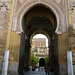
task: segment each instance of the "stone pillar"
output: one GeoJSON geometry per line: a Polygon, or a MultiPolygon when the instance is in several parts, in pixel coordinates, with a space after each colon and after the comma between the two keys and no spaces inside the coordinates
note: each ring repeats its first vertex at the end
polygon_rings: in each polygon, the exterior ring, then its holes
{"type": "Polygon", "coordinates": [[[49,48],[49,64],[51,69],[54,69],[54,46],[50,45],[49,48]]]}
{"type": "Polygon", "coordinates": [[[31,45],[28,45],[27,48],[28,51],[27,52],[28,64],[29,67],[31,64],[31,45]]]}
{"type": "Polygon", "coordinates": [[[31,64],[31,44],[29,47],[29,67],[31,64]]]}
{"type": "Polygon", "coordinates": [[[21,39],[20,48],[19,61],[19,70],[18,68],[19,75],[23,75],[24,64],[24,60],[25,48],[25,34],[24,32],[21,36],[21,39]]]}
{"type": "Polygon", "coordinates": [[[31,57],[30,53],[31,55],[31,46],[27,38],[25,42],[26,44],[25,48],[25,52],[24,65],[25,69],[26,68],[30,66],[31,57]]]}
{"type": "Polygon", "coordinates": [[[7,75],[8,65],[9,53],[9,52],[10,51],[6,50],[4,56],[4,58],[2,70],[2,75],[7,75]]]}
{"type": "Polygon", "coordinates": [[[54,46],[51,46],[51,68],[54,69],[54,46]]]}
{"type": "Polygon", "coordinates": [[[50,44],[49,49],[50,61],[51,62],[50,65],[51,69],[54,69],[54,40],[52,38],[50,44]]]}
{"type": "Polygon", "coordinates": [[[49,57],[49,66],[51,69],[51,48],[52,47],[48,46],[49,50],[49,54],[48,59],[49,57]]]}
{"type": "Polygon", "coordinates": [[[54,51],[55,59],[54,57],[55,61],[54,59],[55,64],[55,68],[54,66],[55,69],[55,71],[54,75],[59,75],[59,59],[58,54],[59,56],[58,49],[58,37],[56,33],[54,33],[54,51]]]}
{"type": "Polygon", "coordinates": [[[67,59],[68,71],[68,75],[75,75],[73,74],[73,70],[72,57],[72,52],[71,51],[67,51],[67,59]]]}

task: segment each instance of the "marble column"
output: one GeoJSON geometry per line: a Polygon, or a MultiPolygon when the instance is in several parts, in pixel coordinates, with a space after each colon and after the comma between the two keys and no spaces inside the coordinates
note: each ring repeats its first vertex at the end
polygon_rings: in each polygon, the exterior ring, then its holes
{"type": "Polygon", "coordinates": [[[73,74],[73,70],[72,57],[72,51],[67,51],[67,61],[68,71],[68,75],[75,75],[73,74]]]}
{"type": "Polygon", "coordinates": [[[5,50],[4,58],[2,70],[2,75],[7,75],[8,65],[9,54],[9,50],[5,50]]]}

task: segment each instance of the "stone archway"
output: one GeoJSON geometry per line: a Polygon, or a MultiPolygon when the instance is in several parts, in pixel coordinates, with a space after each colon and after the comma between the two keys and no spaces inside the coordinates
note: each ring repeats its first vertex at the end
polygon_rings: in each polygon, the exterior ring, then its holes
{"type": "MultiPolygon", "coordinates": [[[[62,33],[62,35],[58,35],[58,38],[59,46],[56,47],[59,47],[59,54],[60,60],[59,58],[60,69],[61,75],[64,73],[64,75],[67,75],[65,74],[67,71],[65,67],[66,61],[66,51],[69,50],[68,45],[68,33],[65,33],[63,32],[66,32],[68,30],[67,27],[67,19],[66,19],[67,17],[66,10],[67,12],[66,7],[66,0],[13,0],[14,4],[12,8],[13,16],[11,13],[10,16],[12,15],[12,26],[9,25],[9,27],[11,27],[11,31],[9,33],[8,31],[7,49],[11,50],[10,51],[10,54],[12,57],[13,58],[16,60],[18,60],[14,62],[17,62],[17,64],[19,59],[16,59],[20,57],[19,54],[21,51],[19,51],[19,48],[21,44],[22,46],[23,51],[25,49],[24,45],[25,47],[25,35],[26,35],[23,28],[22,27],[22,21],[24,16],[29,10],[37,5],[41,5],[47,8],[53,12],[56,17],[57,23],[57,34],[61,34],[62,33]],[[21,38],[24,38],[22,39],[21,40],[20,42],[20,37],[21,38]],[[23,43],[21,43],[22,40],[23,43]],[[64,58],[61,57],[64,56],[64,58]],[[64,72],[63,70],[64,68],[64,72]],[[22,33],[23,32],[25,33],[22,33]]],[[[54,47],[50,45],[49,47],[54,47]]],[[[20,65],[22,67],[23,65],[24,64],[20,65]]],[[[19,60],[22,61],[23,63],[23,60],[19,60]]],[[[20,58],[23,59],[25,58],[20,58]]],[[[10,30],[10,28],[8,29],[10,30]]],[[[54,36],[53,37],[54,39],[54,36]]]]}
{"type": "Polygon", "coordinates": [[[43,66],[45,66],[45,59],[44,58],[40,58],[39,62],[39,66],[45,67],[43,66]]]}
{"type": "MultiPolygon", "coordinates": [[[[48,35],[48,33],[44,31],[40,30],[38,30],[36,31],[31,35],[30,40],[30,44],[32,44],[32,40],[33,36],[37,35],[38,34],[42,34],[46,36],[48,40],[48,43],[49,45],[51,40],[49,36],[51,35],[48,35]]],[[[51,38],[53,37],[52,35],[51,38]]]]}
{"type": "MultiPolygon", "coordinates": [[[[28,55],[26,57],[29,57],[29,51],[30,51],[30,42],[29,42],[30,41],[30,38],[33,33],[36,32],[37,30],[39,31],[42,30],[45,31],[48,35],[51,35],[49,36],[49,40],[51,36],[51,40],[53,38],[53,35],[55,33],[55,29],[56,29],[56,23],[54,27],[52,25],[51,21],[45,17],[43,15],[40,17],[39,15],[34,17],[28,22],[28,24],[25,24],[26,21],[25,20],[28,20],[25,18],[28,14],[25,14],[24,19],[23,19],[24,22],[23,21],[22,27],[24,32],[22,35],[22,36],[24,36],[23,38],[21,38],[22,40],[21,42],[22,43],[21,45],[23,46],[21,47],[22,49],[20,49],[20,53],[22,54],[20,55],[20,59],[22,59],[22,60],[20,60],[20,62],[18,63],[23,64],[24,63],[24,55],[28,55]],[[25,39],[25,33],[28,38],[27,39],[25,39]],[[26,45],[24,44],[24,41],[25,41],[26,45]],[[40,27],[37,26],[39,25],[40,27]],[[25,50],[27,51],[25,52],[25,50]],[[25,45],[25,46],[24,45],[25,45]],[[26,53],[26,54],[25,53],[26,53]],[[21,63],[20,62],[21,62],[21,63]]],[[[19,66],[19,69],[22,71],[23,71],[23,65],[19,66]]],[[[57,63],[56,63],[57,66],[55,68],[58,68],[58,58],[56,60],[57,63]]],[[[44,7],[44,9],[47,9],[47,8],[41,5],[39,7],[44,7]]],[[[53,13],[53,16],[55,20],[57,19],[55,17],[53,13]]],[[[27,62],[30,60],[28,58],[26,58],[27,62]],[[27,60],[28,59],[28,60],[27,60]]],[[[56,50],[57,51],[57,57],[58,57],[58,51],[56,50]]],[[[52,45],[49,48],[51,48],[52,45]]],[[[37,6],[35,6],[37,8],[37,6]]],[[[56,22],[54,21],[54,23],[56,22]]],[[[52,57],[54,57],[53,55],[52,57]]],[[[58,72],[58,71],[55,71],[58,72]]],[[[52,58],[51,59],[52,60],[52,58]]],[[[28,65],[28,63],[27,64],[28,65]]],[[[19,72],[19,73],[21,73],[19,72]]],[[[33,7],[34,8],[34,7],[33,7]]],[[[30,11],[29,11],[30,12],[30,11]]],[[[51,12],[51,11],[50,12],[51,12]]],[[[45,33],[44,34],[45,34],[45,33]]],[[[52,52],[53,52],[53,51],[52,52]]],[[[28,67],[28,66],[27,67],[28,67]]],[[[58,74],[58,73],[57,74],[58,74]]]]}
{"type": "MultiPolygon", "coordinates": [[[[57,23],[56,33],[58,34],[62,34],[62,32],[66,32],[67,30],[67,23],[64,21],[66,20],[65,15],[62,15],[64,12],[61,5],[61,7],[59,6],[60,2],[61,4],[64,3],[64,0],[61,2],[62,1],[58,2],[55,2],[55,0],[51,1],[53,0],[48,1],[50,0],[35,0],[37,1],[33,0],[29,1],[29,0],[24,2],[24,0],[20,1],[22,0],[17,1],[19,0],[15,0],[15,5],[13,17],[13,21],[11,30],[16,32],[18,34],[22,34],[23,31],[24,33],[24,30],[22,28],[22,21],[24,16],[27,12],[28,11],[33,7],[35,7],[37,5],[41,5],[47,7],[49,9],[54,13],[56,17],[57,23]],[[22,3],[22,1],[23,1],[23,2],[22,3]]],[[[22,36],[26,36],[25,35],[23,32],[24,35],[22,36]]],[[[64,8],[66,7],[64,6],[63,6],[64,8]]]]}
{"type": "MultiPolygon", "coordinates": [[[[55,15],[57,19],[57,24],[56,33],[58,34],[62,34],[62,32],[66,32],[68,30],[67,27],[67,22],[66,24],[67,20],[65,23],[66,18],[65,15],[61,15],[64,13],[67,14],[61,9],[62,7],[62,5],[60,9],[59,3],[60,4],[65,3],[65,1],[63,0],[63,2],[61,2],[61,0],[56,1],[50,0],[51,1],[47,0],[35,0],[37,1],[33,0],[27,1],[21,0],[23,1],[19,0],[20,1],[16,0],[15,1],[15,5],[14,9],[15,7],[14,11],[13,18],[12,30],[15,31],[17,32],[15,33],[21,34],[19,33],[23,32],[22,25],[22,19],[23,17],[26,13],[28,11],[33,7],[36,5],[42,5],[50,9],[51,11],[52,9],[52,11],[55,15]],[[15,25],[15,26],[14,27],[14,25],[15,25]]],[[[66,12],[66,6],[63,6],[65,9],[66,12]]]]}

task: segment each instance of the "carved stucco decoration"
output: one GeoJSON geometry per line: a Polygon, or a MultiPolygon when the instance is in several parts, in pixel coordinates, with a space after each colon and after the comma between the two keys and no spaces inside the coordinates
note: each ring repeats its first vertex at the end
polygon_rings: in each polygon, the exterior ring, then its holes
{"type": "Polygon", "coordinates": [[[0,11],[3,12],[8,12],[6,13],[10,12],[10,2],[4,2],[6,3],[0,2],[0,11]]]}
{"type": "Polygon", "coordinates": [[[69,12],[72,13],[75,7],[75,1],[73,1],[69,0],[68,3],[69,12]]]}
{"type": "Polygon", "coordinates": [[[18,1],[22,4],[24,1],[25,0],[20,0],[18,1]]]}
{"type": "MultiPolygon", "coordinates": [[[[23,2],[23,4],[20,7],[19,9],[16,8],[18,7],[18,4],[16,3],[16,5],[15,5],[14,13],[16,13],[13,15],[13,24],[12,24],[12,30],[16,31],[17,33],[20,33],[23,32],[23,29],[22,29],[22,19],[26,12],[33,6],[37,4],[42,4],[48,7],[49,9],[52,10],[56,17],[57,20],[57,28],[56,28],[56,32],[57,34],[62,34],[62,32],[64,32],[68,30],[63,28],[67,28],[65,27],[67,25],[65,24],[65,16],[64,16],[62,11],[59,5],[59,7],[57,3],[55,3],[55,1],[52,0],[41,0],[39,1],[39,0],[29,0],[28,2],[27,0],[23,2]],[[16,15],[15,15],[16,14],[16,15]],[[14,18],[15,18],[15,19],[14,18]]],[[[18,2],[18,0],[15,0],[16,2],[18,2]]],[[[58,1],[59,2],[62,0],[58,1]]]]}
{"type": "Polygon", "coordinates": [[[68,9],[69,7],[69,13],[73,14],[72,15],[72,21],[74,31],[75,29],[75,1],[73,0],[69,0],[68,9]]]}
{"type": "Polygon", "coordinates": [[[62,0],[55,0],[55,1],[58,5],[61,1],[62,0]]]}
{"type": "Polygon", "coordinates": [[[7,13],[11,12],[10,11],[10,2],[0,2],[0,22],[1,20],[0,25],[0,29],[8,28],[7,27],[7,23],[6,19],[7,17],[7,13]]]}

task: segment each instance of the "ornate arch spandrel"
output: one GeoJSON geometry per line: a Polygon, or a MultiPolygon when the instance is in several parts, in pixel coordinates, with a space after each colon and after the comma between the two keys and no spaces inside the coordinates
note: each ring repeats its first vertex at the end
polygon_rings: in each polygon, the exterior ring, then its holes
{"type": "MultiPolygon", "coordinates": [[[[63,21],[65,20],[63,14],[62,10],[61,9],[58,5],[58,4],[51,0],[28,0],[24,1],[20,8],[15,10],[16,13],[15,18],[15,22],[16,20],[15,24],[15,28],[16,26],[15,31],[19,33],[23,32],[22,27],[22,19],[23,17],[27,12],[29,10],[33,7],[38,4],[40,4],[48,8],[53,12],[56,17],[57,21],[57,25],[56,32],[58,34],[62,34],[63,31],[64,33],[67,29],[64,30],[63,28],[66,28],[63,26],[65,22],[63,21]],[[17,11],[16,12],[16,10],[17,10],[17,11]]],[[[14,28],[14,25],[12,25],[12,28],[14,28]]],[[[18,4],[17,5],[18,7],[18,4]]],[[[14,23],[13,22],[13,24],[14,24],[14,23]]]]}

